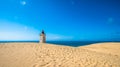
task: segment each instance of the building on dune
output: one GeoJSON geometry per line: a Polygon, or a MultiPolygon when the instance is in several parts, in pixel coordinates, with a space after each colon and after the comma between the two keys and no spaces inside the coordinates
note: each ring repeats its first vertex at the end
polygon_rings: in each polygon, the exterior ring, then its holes
{"type": "Polygon", "coordinates": [[[40,43],[46,43],[46,35],[43,29],[40,35],[40,43]]]}

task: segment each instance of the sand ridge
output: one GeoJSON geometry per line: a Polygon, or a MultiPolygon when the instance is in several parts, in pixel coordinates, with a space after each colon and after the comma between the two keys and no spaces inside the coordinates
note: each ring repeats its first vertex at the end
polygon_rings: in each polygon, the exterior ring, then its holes
{"type": "Polygon", "coordinates": [[[89,45],[88,46],[74,47],[64,46],[51,44],[47,44],[41,43],[42,44],[36,43],[0,43],[0,67],[120,67],[120,43],[104,43],[89,45]]]}

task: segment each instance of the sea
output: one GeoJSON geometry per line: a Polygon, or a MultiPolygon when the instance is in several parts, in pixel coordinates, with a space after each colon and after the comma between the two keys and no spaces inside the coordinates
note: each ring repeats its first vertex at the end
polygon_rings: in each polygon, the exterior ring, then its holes
{"type": "MultiPolygon", "coordinates": [[[[120,42],[120,41],[47,41],[48,44],[54,44],[58,45],[71,46],[75,47],[87,45],[98,43],[102,43],[111,42],[120,42]]],[[[28,42],[29,43],[30,42],[39,43],[39,41],[0,41],[0,43],[7,43],[20,42],[28,42]]]]}

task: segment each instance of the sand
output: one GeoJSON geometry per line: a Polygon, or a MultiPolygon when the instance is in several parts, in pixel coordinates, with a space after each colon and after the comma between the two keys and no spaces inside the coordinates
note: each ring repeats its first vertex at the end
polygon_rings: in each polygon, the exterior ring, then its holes
{"type": "Polygon", "coordinates": [[[0,67],[120,67],[120,43],[102,43],[94,44],[86,46],[76,47],[63,46],[51,44],[46,44],[40,43],[42,44],[36,43],[0,43],[0,67]]]}

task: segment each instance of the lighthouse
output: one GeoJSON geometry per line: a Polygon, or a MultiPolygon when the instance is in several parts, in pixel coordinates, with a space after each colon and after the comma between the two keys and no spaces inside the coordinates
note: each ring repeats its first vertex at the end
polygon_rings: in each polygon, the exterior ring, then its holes
{"type": "Polygon", "coordinates": [[[40,43],[46,43],[46,36],[44,32],[44,31],[43,29],[40,35],[40,43]]]}

